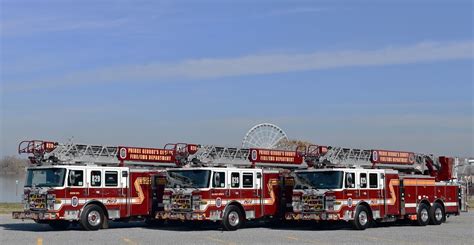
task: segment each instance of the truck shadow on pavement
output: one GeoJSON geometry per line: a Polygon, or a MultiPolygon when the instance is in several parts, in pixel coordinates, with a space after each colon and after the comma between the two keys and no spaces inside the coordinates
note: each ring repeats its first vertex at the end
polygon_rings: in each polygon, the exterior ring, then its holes
{"type": "MultiPolygon", "coordinates": [[[[154,226],[148,225],[143,222],[110,222],[110,227],[107,229],[119,229],[138,228],[154,230],[177,231],[182,232],[205,231],[213,230],[216,231],[224,231],[220,223],[214,222],[170,222],[154,226]]],[[[353,230],[351,224],[346,222],[329,222],[325,223],[305,222],[306,221],[296,222],[273,223],[258,221],[247,222],[241,229],[247,229],[260,228],[277,230],[320,231],[353,230]]],[[[5,230],[25,231],[34,232],[59,232],[46,224],[40,224],[28,222],[23,222],[21,223],[14,223],[0,224],[0,226],[5,230]]],[[[413,226],[408,222],[397,222],[395,223],[386,223],[373,225],[368,229],[373,229],[391,227],[413,226]]],[[[80,225],[74,222],[68,229],[62,231],[84,231],[80,225]]]]}
{"type": "MultiPolygon", "coordinates": [[[[40,224],[28,222],[23,222],[21,223],[12,223],[0,224],[0,226],[5,230],[23,231],[36,232],[46,232],[79,231],[85,231],[80,225],[76,223],[72,223],[68,229],[62,230],[56,230],[52,228],[46,224],[40,224]]],[[[114,229],[135,228],[139,228],[147,225],[143,222],[111,222],[108,229],[114,229]]]]}

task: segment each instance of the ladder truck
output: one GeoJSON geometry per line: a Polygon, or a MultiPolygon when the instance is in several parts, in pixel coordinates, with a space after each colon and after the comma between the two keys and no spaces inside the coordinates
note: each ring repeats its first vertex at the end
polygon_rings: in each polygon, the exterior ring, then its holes
{"type": "Polygon", "coordinates": [[[195,153],[196,145],[180,144],[168,144],[163,149],[119,146],[110,146],[79,144],[70,143],[62,144],[50,141],[32,140],[21,142],[18,149],[20,154],[28,154],[32,166],[28,167],[23,199],[24,211],[11,213],[14,219],[31,219],[38,223],[45,223],[56,229],[66,229],[72,223],[78,223],[86,230],[97,230],[101,228],[107,228],[109,220],[127,221],[133,219],[144,219],[152,222],[153,215],[161,200],[164,183],[155,183],[157,176],[163,175],[165,167],[176,167],[184,164],[189,154],[195,153]]]}
{"type": "Polygon", "coordinates": [[[168,169],[166,174],[166,185],[162,199],[163,209],[155,213],[156,220],[176,220],[197,222],[208,221],[220,222],[225,230],[235,230],[239,228],[248,220],[261,219],[282,220],[287,209],[291,204],[291,199],[294,183],[293,179],[289,174],[291,169],[299,168],[305,165],[302,152],[295,151],[264,149],[243,149],[208,145],[199,147],[196,154],[189,156],[190,162],[187,168],[175,169],[168,169]]]}
{"type": "Polygon", "coordinates": [[[411,220],[418,225],[423,226],[430,224],[438,225],[445,221],[448,215],[459,215],[460,210],[459,199],[460,201],[459,187],[453,180],[453,158],[408,152],[380,150],[370,150],[328,146],[314,146],[307,147],[305,158],[308,168],[294,171],[295,185],[291,205],[291,211],[285,214],[285,220],[337,221],[342,220],[352,223],[354,229],[363,230],[369,227],[371,223],[388,222],[404,219],[411,220]]]}

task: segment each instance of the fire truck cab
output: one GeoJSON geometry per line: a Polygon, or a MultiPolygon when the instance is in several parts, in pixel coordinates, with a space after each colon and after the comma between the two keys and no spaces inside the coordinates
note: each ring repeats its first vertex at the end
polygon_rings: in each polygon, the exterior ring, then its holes
{"type": "Polygon", "coordinates": [[[13,217],[19,219],[32,219],[39,223],[46,223],[57,229],[65,229],[73,222],[78,222],[87,230],[94,230],[107,227],[107,221],[135,218],[146,218],[150,215],[151,201],[151,176],[160,172],[156,171],[132,169],[126,167],[109,167],[88,165],[81,166],[49,165],[28,168],[23,200],[25,211],[13,213],[13,217]]]}
{"type": "Polygon", "coordinates": [[[290,197],[292,192],[292,181],[276,170],[269,170],[258,168],[212,167],[199,167],[184,169],[167,169],[167,182],[163,198],[164,210],[156,212],[156,218],[162,220],[197,220],[220,221],[226,230],[235,230],[242,226],[244,221],[266,217],[272,218],[279,215],[283,217],[286,206],[292,201],[284,196],[290,197]]]}

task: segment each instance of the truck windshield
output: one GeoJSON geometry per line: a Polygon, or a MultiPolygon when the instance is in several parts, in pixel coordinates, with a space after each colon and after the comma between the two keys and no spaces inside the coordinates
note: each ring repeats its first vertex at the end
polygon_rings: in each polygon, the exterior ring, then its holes
{"type": "Polygon", "coordinates": [[[30,187],[34,186],[39,187],[60,187],[64,185],[64,182],[66,170],[65,168],[42,168],[40,169],[28,169],[27,173],[27,177],[25,187],[30,187]]]}
{"type": "Polygon", "coordinates": [[[210,174],[211,170],[173,170],[167,172],[167,187],[172,188],[205,188],[209,187],[210,174]]]}
{"type": "Polygon", "coordinates": [[[295,189],[306,189],[310,188],[323,189],[335,189],[342,188],[343,176],[343,171],[315,171],[313,172],[297,172],[295,180],[296,180],[296,184],[295,189]]]}

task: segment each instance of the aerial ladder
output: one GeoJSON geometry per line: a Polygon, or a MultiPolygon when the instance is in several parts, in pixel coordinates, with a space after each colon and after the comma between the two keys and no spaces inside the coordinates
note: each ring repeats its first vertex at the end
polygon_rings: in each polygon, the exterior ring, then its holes
{"type": "Polygon", "coordinates": [[[438,180],[448,180],[452,179],[452,174],[454,159],[449,157],[441,156],[437,156],[433,154],[426,154],[413,152],[366,149],[351,148],[336,146],[328,146],[310,145],[305,150],[304,159],[308,166],[317,168],[328,167],[349,167],[372,168],[388,168],[397,170],[403,173],[430,175],[438,180]]]}
{"type": "Polygon", "coordinates": [[[80,165],[91,164],[109,166],[142,166],[177,167],[187,164],[187,159],[190,154],[194,154],[196,150],[196,145],[180,143],[174,144],[166,144],[164,148],[160,149],[156,148],[149,148],[122,146],[110,146],[87,144],[76,144],[71,141],[67,143],[60,143],[51,141],[35,140],[23,141],[19,144],[18,150],[19,154],[28,154],[30,162],[35,165],[52,164],[59,164],[80,165]]]}

